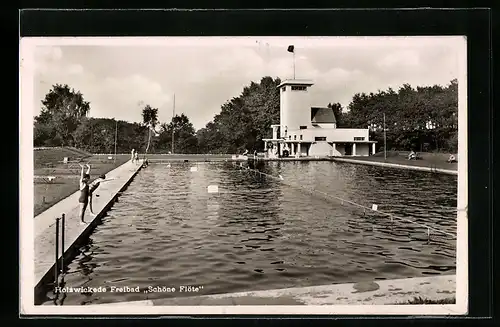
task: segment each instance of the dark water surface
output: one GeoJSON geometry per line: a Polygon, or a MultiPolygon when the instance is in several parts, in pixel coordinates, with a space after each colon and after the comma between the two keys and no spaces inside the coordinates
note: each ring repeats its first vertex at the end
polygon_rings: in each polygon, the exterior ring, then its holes
{"type": "Polygon", "coordinates": [[[389,212],[425,225],[456,235],[457,176],[453,176],[341,163],[315,161],[311,162],[261,162],[256,168],[274,176],[283,175],[284,181],[298,187],[291,187],[271,178],[239,169],[229,163],[191,163],[153,164],[140,172],[103,219],[77,257],[69,265],[65,281],[67,287],[106,287],[108,292],[66,293],[65,305],[129,301],[180,296],[187,296],[352,282],[377,279],[388,279],[454,273],[456,244],[453,237],[431,231],[429,242],[426,228],[367,212],[347,204],[303,191],[297,186],[308,187],[370,207],[375,202],[380,211],[389,212]],[[148,287],[176,287],[173,293],[143,293],[148,287]],[[178,292],[181,285],[204,286],[196,293],[178,292]],[[140,288],[140,292],[110,292],[112,286],[140,288]],[[218,185],[220,194],[216,195],[207,193],[208,185],[218,185]],[[192,166],[197,166],[197,172],[189,171],[192,166]]]}

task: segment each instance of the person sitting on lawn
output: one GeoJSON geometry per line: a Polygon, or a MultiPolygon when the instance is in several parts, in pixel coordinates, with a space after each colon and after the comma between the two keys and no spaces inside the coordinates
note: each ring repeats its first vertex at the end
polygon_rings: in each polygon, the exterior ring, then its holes
{"type": "Polygon", "coordinates": [[[408,160],[416,160],[417,157],[415,152],[412,150],[409,155],[408,158],[408,160]]]}
{"type": "Polygon", "coordinates": [[[447,161],[449,163],[455,163],[456,161],[456,159],[454,155],[452,154],[451,153],[447,161]]]}

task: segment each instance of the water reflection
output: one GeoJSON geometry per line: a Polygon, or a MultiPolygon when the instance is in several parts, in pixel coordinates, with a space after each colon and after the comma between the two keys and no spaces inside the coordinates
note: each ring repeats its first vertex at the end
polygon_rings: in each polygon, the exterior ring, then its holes
{"type": "MultiPolygon", "coordinates": [[[[170,166],[153,164],[140,172],[96,230],[81,254],[68,265],[67,285],[148,287],[155,286],[203,285],[205,294],[361,281],[366,280],[409,277],[453,272],[455,268],[455,241],[434,232],[427,238],[427,231],[420,227],[373,214],[314,193],[305,192],[300,186],[335,195],[366,205],[379,204],[378,208],[456,234],[456,214],[449,209],[456,205],[456,176],[439,177],[429,174],[326,162],[248,162],[243,165],[276,176],[282,175],[289,185],[246,169],[235,168],[231,163],[199,163],[195,172],[191,172],[192,163],[175,163],[170,166]],[[208,185],[218,185],[220,193],[208,194],[208,185]]],[[[171,296],[192,295],[155,293],[144,295],[108,292],[96,294],[68,294],[64,304],[99,303],[171,296]]]]}

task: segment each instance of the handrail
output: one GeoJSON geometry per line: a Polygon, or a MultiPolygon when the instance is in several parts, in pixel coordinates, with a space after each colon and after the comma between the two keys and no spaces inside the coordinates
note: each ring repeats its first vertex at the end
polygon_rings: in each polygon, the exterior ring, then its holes
{"type": "Polygon", "coordinates": [[[59,282],[59,277],[64,275],[64,263],[65,241],[65,213],[62,213],[61,217],[56,217],[55,230],[55,254],[54,277],[54,291],[58,290],[59,282]],[[59,245],[61,245],[61,253],[59,253],[59,245]],[[59,264],[59,256],[61,255],[60,262],[59,264]]]}

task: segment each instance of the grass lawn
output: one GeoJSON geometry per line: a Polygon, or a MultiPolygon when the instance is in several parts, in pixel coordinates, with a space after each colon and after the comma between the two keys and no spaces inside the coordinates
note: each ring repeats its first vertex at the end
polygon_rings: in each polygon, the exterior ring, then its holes
{"type": "Polygon", "coordinates": [[[99,174],[104,174],[114,169],[129,160],[129,155],[117,155],[116,162],[108,159],[108,156],[79,154],[75,152],[62,151],[67,149],[47,149],[45,150],[36,150],[34,154],[35,168],[34,175],[42,177],[34,179],[34,215],[36,216],[58,202],[77,191],[81,169],[78,163],[91,165],[91,180],[97,178],[99,174]],[[70,162],[66,164],[62,162],[64,157],[68,157],[70,162]],[[51,181],[42,176],[52,176],[56,178],[51,181]],[[80,162],[72,162],[75,159],[80,162]]]}

